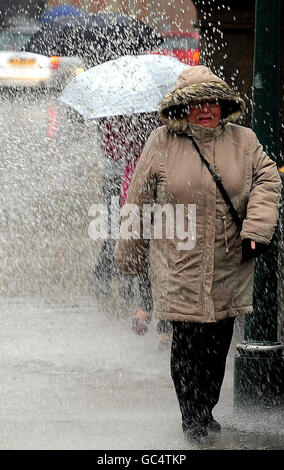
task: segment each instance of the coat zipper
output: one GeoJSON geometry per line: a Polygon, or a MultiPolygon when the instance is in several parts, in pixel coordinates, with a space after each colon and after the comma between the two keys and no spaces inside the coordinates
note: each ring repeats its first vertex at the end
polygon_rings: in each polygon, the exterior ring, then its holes
{"type": "Polygon", "coordinates": [[[229,250],[227,236],[227,227],[226,216],[224,216],[226,215],[222,216],[222,218],[224,226],[224,234],[226,250],[224,251],[227,253],[229,253],[229,250]]]}

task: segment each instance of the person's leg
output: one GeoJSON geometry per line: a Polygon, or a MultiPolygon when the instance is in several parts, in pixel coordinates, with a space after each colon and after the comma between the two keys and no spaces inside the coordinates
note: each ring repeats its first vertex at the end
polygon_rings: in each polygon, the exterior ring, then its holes
{"type": "Polygon", "coordinates": [[[97,259],[96,264],[93,270],[93,280],[95,287],[98,287],[101,292],[105,294],[110,293],[110,282],[113,276],[114,272],[114,254],[115,240],[107,239],[103,240],[99,254],[97,259]]]}
{"type": "Polygon", "coordinates": [[[182,416],[182,425],[184,432],[189,431],[193,435],[207,435],[206,427],[212,419],[212,410],[218,401],[225,370],[226,359],[232,337],[234,320],[232,319],[226,319],[217,323],[203,324],[199,324],[184,322],[173,322],[173,335],[171,355],[171,372],[182,416]]]}
{"type": "MultiPolygon", "coordinates": [[[[204,342],[209,346],[205,349],[203,359],[203,371],[201,383],[203,396],[202,401],[204,405],[205,414],[204,421],[206,425],[212,423],[213,419],[212,411],[219,400],[221,388],[225,373],[226,361],[232,338],[234,327],[234,318],[227,318],[216,323],[212,323],[205,325],[204,332],[204,342]]],[[[215,430],[217,431],[222,428],[215,423],[215,430]]]]}
{"type": "MultiPolygon", "coordinates": [[[[143,319],[148,323],[151,320],[153,308],[153,303],[151,283],[149,272],[150,267],[149,260],[149,256],[145,260],[143,272],[138,276],[139,302],[139,307],[137,311],[136,317],[143,319]]],[[[172,331],[172,327],[171,322],[163,320],[159,320],[157,326],[157,330],[158,334],[164,343],[166,343],[161,346],[168,346],[168,340],[171,340],[172,331]]]]}
{"type": "Polygon", "coordinates": [[[153,308],[153,302],[152,295],[151,282],[149,274],[149,262],[148,258],[145,260],[143,272],[138,276],[139,301],[139,302],[141,309],[147,312],[152,312],[153,308]]]}
{"type": "MultiPolygon", "coordinates": [[[[110,238],[111,232],[111,198],[114,196],[119,196],[121,188],[121,175],[117,174],[114,171],[114,174],[109,174],[102,177],[102,191],[108,212],[109,238],[103,241],[101,247],[93,272],[93,278],[94,284],[103,294],[109,294],[111,289],[110,283],[115,272],[114,251],[116,240],[110,238]]],[[[109,165],[113,164],[112,160],[108,161],[109,165]]]]}
{"type": "Polygon", "coordinates": [[[182,427],[184,432],[193,427],[198,427],[200,420],[199,378],[202,354],[197,345],[197,337],[200,333],[200,325],[195,323],[183,322],[172,322],[173,328],[173,334],[171,352],[171,374],[179,404],[182,417],[182,427]]]}
{"type": "Polygon", "coordinates": [[[132,330],[135,334],[139,335],[143,335],[147,332],[148,328],[148,324],[150,323],[152,315],[153,305],[152,293],[151,284],[149,273],[149,261],[147,257],[144,264],[144,269],[142,273],[138,277],[138,283],[139,297],[138,301],[139,305],[132,320],[132,330]]]}

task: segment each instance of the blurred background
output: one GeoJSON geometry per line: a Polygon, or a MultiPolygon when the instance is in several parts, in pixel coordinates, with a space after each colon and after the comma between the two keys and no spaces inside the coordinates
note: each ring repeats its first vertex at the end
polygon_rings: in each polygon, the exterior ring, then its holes
{"type": "MultiPolygon", "coordinates": [[[[254,25],[255,19],[255,0],[241,0],[237,2],[230,0],[214,0],[205,2],[201,0],[161,0],[157,2],[153,0],[85,0],[40,0],[36,1],[24,0],[2,0],[0,8],[0,23],[3,28],[19,17],[38,19],[46,9],[66,4],[82,9],[89,13],[110,12],[118,12],[132,15],[152,26],[159,32],[179,35],[198,30],[200,34],[200,63],[212,66],[219,72],[223,72],[224,76],[246,96],[248,107],[247,121],[249,125],[251,118],[251,104],[253,72],[254,25]]],[[[283,1],[279,0],[281,7],[281,87],[283,91],[283,56],[284,52],[283,41],[283,1]]],[[[281,125],[281,159],[283,154],[283,129],[281,125]]],[[[283,92],[281,98],[281,116],[283,116],[283,92]]]]}

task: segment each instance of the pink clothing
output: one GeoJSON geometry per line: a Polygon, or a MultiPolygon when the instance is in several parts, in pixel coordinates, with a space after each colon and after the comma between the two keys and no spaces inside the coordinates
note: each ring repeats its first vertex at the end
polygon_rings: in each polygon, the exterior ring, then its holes
{"type": "Polygon", "coordinates": [[[132,178],[135,168],[138,158],[136,162],[134,168],[133,165],[128,163],[127,161],[125,167],[124,171],[122,187],[121,198],[121,206],[123,206],[126,202],[128,189],[129,189],[132,178]]]}
{"type": "Polygon", "coordinates": [[[103,136],[102,149],[104,153],[105,157],[109,158],[113,160],[125,159],[125,165],[121,193],[121,203],[122,207],[126,203],[127,194],[136,165],[146,142],[151,132],[159,126],[159,120],[152,112],[151,114],[147,114],[135,115],[131,117],[119,116],[108,118],[105,125],[103,136]]]}

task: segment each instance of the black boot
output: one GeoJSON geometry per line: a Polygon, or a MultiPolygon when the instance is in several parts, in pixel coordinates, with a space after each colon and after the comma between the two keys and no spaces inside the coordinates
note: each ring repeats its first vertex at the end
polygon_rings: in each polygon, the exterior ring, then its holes
{"type": "Polygon", "coordinates": [[[216,432],[221,432],[221,425],[214,419],[212,415],[209,416],[208,416],[203,420],[203,424],[207,430],[208,431],[218,433],[216,432]]]}
{"type": "Polygon", "coordinates": [[[208,434],[207,430],[205,426],[202,422],[192,422],[189,424],[182,424],[184,436],[186,440],[194,442],[199,442],[201,441],[203,437],[207,436],[208,434]]]}

